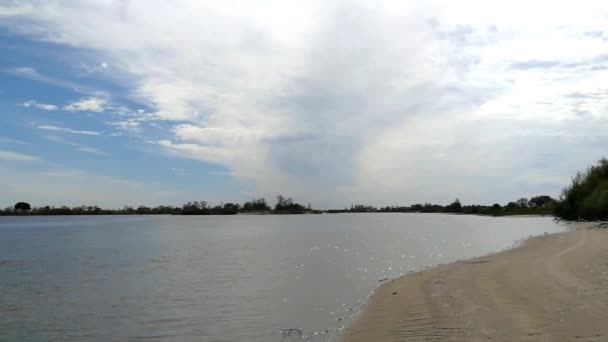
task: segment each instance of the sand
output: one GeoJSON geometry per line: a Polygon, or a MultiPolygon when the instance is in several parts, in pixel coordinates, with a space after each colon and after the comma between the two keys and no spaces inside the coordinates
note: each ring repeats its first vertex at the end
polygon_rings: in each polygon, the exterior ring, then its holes
{"type": "Polygon", "coordinates": [[[577,224],[575,230],[563,233],[532,238],[515,248],[493,255],[437,267],[390,281],[382,285],[370,299],[369,304],[343,334],[343,342],[426,341],[608,341],[608,229],[592,228],[592,224],[577,224]]]}

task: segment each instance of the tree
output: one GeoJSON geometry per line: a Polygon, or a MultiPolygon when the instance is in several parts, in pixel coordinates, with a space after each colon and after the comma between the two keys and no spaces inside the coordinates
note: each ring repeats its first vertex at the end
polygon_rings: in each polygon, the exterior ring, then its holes
{"type": "Polygon", "coordinates": [[[222,213],[224,215],[233,215],[238,213],[239,209],[240,208],[238,204],[228,203],[227,203],[223,206],[221,214],[222,213]]]}
{"type": "Polygon", "coordinates": [[[141,205],[143,206],[139,206],[136,211],[138,215],[148,215],[152,213],[152,209],[148,207],[141,205]]]}
{"type": "Polygon", "coordinates": [[[540,195],[542,196],[537,196],[533,197],[528,201],[528,205],[531,207],[544,207],[555,202],[555,200],[549,196],[545,195],[540,195]]]}
{"type": "Polygon", "coordinates": [[[514,203],[518,204],[516,205],[522,208],[527,208],[528,206],[528,199],[526,198],[520,198],[514,203]]]}
{"type": "Polygon", "coordinates": [[[275,206],[275,210],[276,212],[292,214],[301,214],[306,212],[306,207],[298,203],[294,202],[292,198],[286,198],[281,195],[277,195],[277,203],[275,206]]]}
{"type": "Polygon", "coordinates": [[[456,199],[455,201],[446,207],[447,211],[450,212],[461,212],[462,210],[462,206],[459,199],[456,199]]]}
{"type": "Polygon", "coordinates": [[[242,210],[247,212],[248,211],[270,211],[271,209],[267,204],[265,199],[263,198],[254,199],[250,202],[245,202],[243,205],[242,210]]]}
{"type": "Polygon", "coordinates": [[[417,212],[422,210],[423,206],[422,204],[415,204],[410,206],[412,210],[417,212]]]}
{"type": "Polygon", "coordinates": [[[14,209],[17,211],[24,212],[31,210],[31,206],[29,203],[25,202],[19,202],[14,205],[14,209]]]}
{"type": "Polygon", "coordinates": [[[194,202],[188,202],[182,206],[182,214],[185,215],[202,215],[209,214],[209,210],[207,210],[206,206],[207,206],[206,202],[200,202],[196,201],[194,202]]]}
{"type": "Polygon", "coordinates": [[[585,172],[577,174],[572,180],[571,184],[563,190],[560,200],[555,207],[555,214],[560,217],[568,219],[577,219],[582,218],[591,220],[608,218],[608,159],[601,159],[598,164],[590,167],[585,172]]]}
{"type": "Polygon", "coordinates": [[[287,209],[293,205],[293,202],[291,198],[287,198],[283,197],[285,196],[279,195],[275,198],[277,199],[277,203],[275,206],[275,210],[279,211],[287,209]]]}
{"type": "Polygon", "coordinates": [[[491,208],[494,210],[500,210],[501,208],[500,204],[496,203],[494,203],[491,208]]]}
{"type": "Polygon", "coordinates": [[[507,209],[515,209],[519,207],[519,205],[515,202],[509,202],[506,206],[507,209]]]}

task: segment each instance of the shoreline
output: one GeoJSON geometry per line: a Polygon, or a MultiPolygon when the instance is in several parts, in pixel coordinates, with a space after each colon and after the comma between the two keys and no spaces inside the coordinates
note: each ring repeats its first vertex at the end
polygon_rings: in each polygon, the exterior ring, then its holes
{"type": "Polygon", "coordinates": [[[608,316],[608,230],[595,229],[597,222],[572,223],[572,227],[563,232],[532,237],[515,244],[513,248],[471,259],[440,265],[385,282],[376,289],[362,309],[342,331],[341,338],[342,342],[403,341],[575,341],[599,341],[608,338],[608,328],[604,323],[608,316]]]}

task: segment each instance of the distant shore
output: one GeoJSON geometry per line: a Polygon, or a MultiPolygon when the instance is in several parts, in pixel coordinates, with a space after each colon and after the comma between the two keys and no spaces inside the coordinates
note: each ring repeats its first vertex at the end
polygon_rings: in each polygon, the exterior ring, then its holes
{"type": "Polygon", "coordinates": [[[573,230],[562,233],[531,238],[515,248],[492,255],[440,266],[396,279],[383,284],[372,296],[368,305],[343,334],[343,342],[428,341],[607,341],[608,335],[608,230],[595,227],[598,223],[576,223],[573,230]]]}

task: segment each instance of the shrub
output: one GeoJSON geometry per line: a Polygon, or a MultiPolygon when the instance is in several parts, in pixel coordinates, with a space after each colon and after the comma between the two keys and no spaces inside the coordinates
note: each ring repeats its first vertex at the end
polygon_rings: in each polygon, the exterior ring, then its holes
{"type": "Polygon", "coordinates": [[[592,220],[608,218],[608,159],[601,159],[598,164],[588,168],[586,172],[577,174],[573,179],[571,184],[563,190],[559,203],[555,207],[555,214],[560,217],[568,219],[583,219],[592,220]]]}

